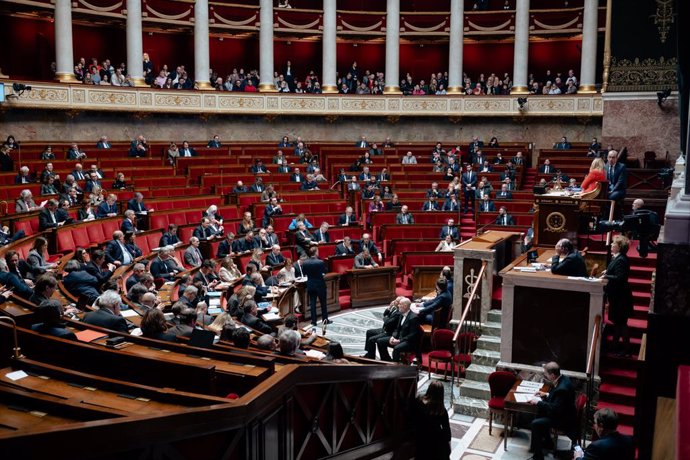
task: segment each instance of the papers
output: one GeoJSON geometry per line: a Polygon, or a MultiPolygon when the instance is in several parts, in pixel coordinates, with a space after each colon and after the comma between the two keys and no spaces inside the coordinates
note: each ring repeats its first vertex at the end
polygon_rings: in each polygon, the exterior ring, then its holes
{"type": "Polygon", "coordinates": [[[26,373],[22,370],[18,370],[18,371],[11,372],[6,374],[5,376],[9,379],[13,381],[15,381],[28,377],[28,374],[26,373]]]}
{"type": "Polygon", "coordinates": [[[306,356],[313,358],[319,359],[319,360],[323,359],[326,355],[322,352],[318,351],[319,350],[310,349],[305,352],[306,356]]]}
{"type": "Polygon", "coordinates": [[[139,316],[137,312],[136,311],[132,309],[127,309],[129,310],[121,310],[121,316],[127,318],[139,316]]]}
{"type": "Polygon", "coordinates": [[[222,308],[218,307],[212,307],[208,308],[208,314],[211,315],[217,315],[222,313],[222,308]]]}
{"type": "Polygon", "coordinates": [[[45,207],[45,206],[48,202],[48,200],[45,200],[41,202],[39,206],[41,208],[45,207]]]}
{"type": "Polygon", "coordinates": [[[567,279],[576,280],[581,280],[593,282],[598,282],[602,281],[601,279],[597,278],[586,277],[582,277],[568,276],[567,279]]]}
{"type": "Polygon", "coordinates": [[[543,385],[541,382],[522,380],[524,381],[521,381],[518,387],[519,388],[532,388],[535,392],[539,390],[540,390],[543,385]]]}
{"type": "Polygon", "coordinates": [[[536,273],[537,271],[537,269],[533,267],[516,266],[512,269],[525,273],[536,273]]]}
{"type": "Polygon", "coordinates": [[[521,403],[530,403],[528,402],[535,400],[539,400],[533,395],[522,393],[516,393],[514,394],[515,400],[516,402],[521,403]]]}
{"type": "Polygon", "coordinates": [[[277,314],[272,312],[269,312],[262,315],[264,321],[273,321],[278,320],[280,319],[280,315],[277,314]]]}

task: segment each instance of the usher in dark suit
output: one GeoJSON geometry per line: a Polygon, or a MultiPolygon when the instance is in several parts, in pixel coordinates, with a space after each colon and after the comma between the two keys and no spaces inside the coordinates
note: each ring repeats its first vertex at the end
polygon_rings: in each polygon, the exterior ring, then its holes
{"type": "Polygon", "coordinates": [[[559,256],[554,256],[551,262],[552,264],[551,273],[566,276],[587,277],[587,271],[584,259],[576,251],[567,255],[563,261],[559,262],[559,256]]]}
{"type": "Polygon", "coordinates": [[[531,451],[535,453],[535,458],[539,458],[542,453],[542,444],[545,439],[550,439],[550,428],[557,428],[566,432],[571,439],[574,434],[576,421],[575,396],[575,389],[569,377],[561,374],[556,385],[543,400],[537,403],[538,416],[531,424],[532,435],[531,438],[531,451]]]}
{"type": "MultiPolygon", "coordinates": [[[[417,350],[420,336],[420,325],[419,318],[412,311],[408,311],[405,316],[401,315],[393,332],[392,336],[401,342],[393,347],[393,361],[399,361],[401,353],[417,350]]],[[[385,361],[391,361],[391,357],[388,351],[389,341],[390,337],[384,337],[377,340],[377,345],[381,359],[385,361]]]]}

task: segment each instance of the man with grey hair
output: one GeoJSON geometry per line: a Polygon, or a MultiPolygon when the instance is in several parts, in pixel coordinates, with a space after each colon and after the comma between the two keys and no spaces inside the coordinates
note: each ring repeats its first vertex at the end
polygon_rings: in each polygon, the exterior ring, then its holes
{"type": "Polygon", "coordinates": [[[279,339],[279,353],[284,356],[289,356],[293,357],[297,354],[299,350],[300,340],[298,336],[292,332],[286,330],[280,334],[279,339]]]}
{"type": "Polygon", "coordinates": [[[161,248],[156,258],[154,258],[150,265],[150,271],[154,278],[161,278],[169,281],[173,280],[175,275],[186,270],[177,264],[172,255],[174,250],[173,246],[166,246],[161,248]]]}
{"type": "Polygon", "coordinates": [[[199,249],[200,241],[198,237],[192,236],[189,241],[189,245],[184,254],[184,263],[188,266],[195,267],[200,267],[204,259],[199,249]]]}
{"type": "Polygon", "coordinates": [[[133,210],[127,209],[124,214],[124,219],[122,223],[120,228],[123,233],[136,233],[140,230],[137,229],[137,221],[135,213],[133,210]]]}
{"type": "Polygon", "coordinates": [[[90,312],[84,315],[83,321],[84,323],[93,325],[120,332],[128,333],[128,326],[125,318],[120,315],[121,301],[120,295],[115,290],[108,290],[96,299],[96,304],[98,310],[90,312]]]}
{"type": "Polygon", "coordinates": [[[398,303],[398,308],[401,318],[396,327],[392,332],[391,336],[385,336],[377,340],[377,346],[381,359],[385,361],[391,361],[391,356],[388,351],[389,346],[393,348],[392,361],[400,361],[400,355],[404,352],[418,352],[420,336],[420,322],[418,317],[415,313],[411,311],[411,301],[407,298],[402,298],[398,303]]]}
{"type": "Polygon", "coordinates": [[[40,231],[57,228],[65,224],[64,216],[61,216],[58,212],[58,201],[54,199],[50,199],[45,206],[45,208],[40,212],[39,217],[39,229],[40,231]]]}
{"type": "Polygon", "coordinates": [[[15,211],[17,213],[21,213],[33,211],[40,209],[40,207],[34,202],[32,193],[29,189],[25,189],[20,192],[19,198],[16,202],[15,211]]]}
{"type": "Polygon", "coordinates": [[[124,233],[120,230],[113,232],[112,239],[106,246],[106,261],[115,265],[115,266],[128,265],[132,263],[135,258],[134,256],[125,245],[124,233]]]}
{"type": "Polygon", "coordinates": [[[22,184],[27,184],[33,182],[33,181],[30,175],[30,171],[28,167],[26,166],[22,166],[19,170],[18,174],[15,178],[15,184],[19,185],[22,184]]]}
{"type": "Polygon", "coordinates": [[[145,265],[141,263],[136,263],[132,268],[132,273],[127,279],[126,284],[126,288],[128,292],[133,285],[141,282],[141,278],[145,271],[145,265]]]}

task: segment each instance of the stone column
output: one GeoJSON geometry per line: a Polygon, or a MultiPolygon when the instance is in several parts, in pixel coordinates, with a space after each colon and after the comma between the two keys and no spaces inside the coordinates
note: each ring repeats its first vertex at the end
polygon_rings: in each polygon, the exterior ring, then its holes
{"type": "Polygon", "coordinates": [[[274,70],[273,35],[273,4],[272,0],[260,0],[260,79],[259,90],[262,92],[277,92],[273,79],[274,70]]]}
{"type": "Polygon", "coordinates": [[[527,85],[528,69],[529,35],[529,0],[517,0],[516,4],[515,23],[514,60],[513,81],[513,86],[511,90],[511,94],[527,94],[529,90],[527,85]]]}
{"type": "Polygon", "coordinates": [[[336,83],[336,67],[337,63],[336,54],[336,37],[337,33],[336,24],[336,0],[323,0],[323,27],[322,50],[322,59],[323,71],[321,88],[323,93],[328,94],[334,94],[339,92],[336,83]]]}
{"type": "Polygon", "coordinates": [[[143,87],[147,86],[144,80],[143,63],[143,46],[142,23],[141,0],[127,0],[126,36],[127,56],[127,73],[129,74],[134,85],[138,87],[143,87]]]}
{"type": "Polygon", "coordinates": [[[592,94],[596,92],[595,86],[596,80],[595,76],[597,52],[598,16],[598,0],[585,0],[583,18],[583,27],[582,50],[580,77],[578,93],[592,94]]]}
{"type": "Polygon", "coordinates": [[[463,92],[464,87],[462,65],[463,63],[464,31],[463,21],[464,17],[464,0],[451,0],[450,17],[450,31],[449,54],[449,72],[447,94],[458,94],[463,92]]]}
{"type": "Polygon", "coordinates": [[[385,85],[384,88],[384,94],[400,94],[399,79],[399,43],[400,21],[400,0],[387,0],[386,33],[385,85]]]}
{"type": "Polygon", "coordinates": [[[209,15],[208,0],[196,0],[194,8],[194,46],[195,68],[195,86],[201,90],[212,90],[213,88],[209,79],[210,68],[209,45],[209,15]]]}
{"type": "Polygon", "coordinates": [[[58,81],[68,83],[77,81],[74,71],[73,44],[72,33],[72,13],[71,0],[55,0],[54,24],[55,36],[56,58],[56,72],[55,79],[58,81]]]}

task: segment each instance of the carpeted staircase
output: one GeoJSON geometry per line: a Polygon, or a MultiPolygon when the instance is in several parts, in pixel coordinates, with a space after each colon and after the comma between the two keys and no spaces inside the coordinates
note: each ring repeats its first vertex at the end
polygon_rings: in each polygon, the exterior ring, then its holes
{"type": "Polygon", "coordinates": [[[631,272],[629,280],[633,291],[634,312],[628,323],[631,337],[631,357],[618,357],[612,351],[610,334],[605,337],[600,367],[601,386],[598,408],[609,408],[615,410],[619,415],[620,422],[619,431],[625,434],[633,434],[636,389],[637,385],[638,356],[643,335],[647,328],[647,317],[651,295],[651,283],[656,264],[656,254],[650,254],[646,259],[639,257],[636,250],[637,242],[631,242],[631,248],[628,254],[631,264],[631,272]]]}

